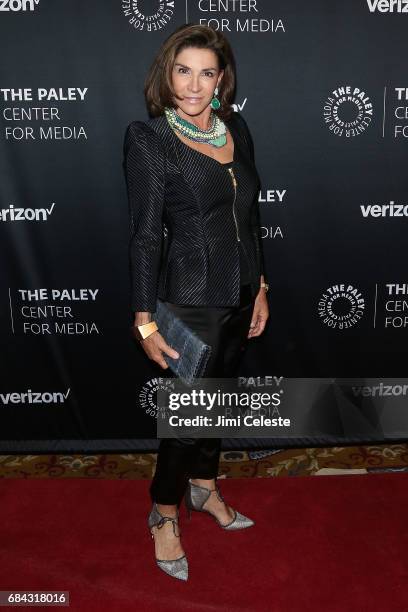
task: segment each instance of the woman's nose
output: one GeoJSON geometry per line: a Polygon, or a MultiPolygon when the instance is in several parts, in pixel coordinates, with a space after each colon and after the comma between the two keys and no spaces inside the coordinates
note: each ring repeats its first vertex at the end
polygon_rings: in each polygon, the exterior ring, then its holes
{"type": "Polygon", "coordinates": [[[193,92],[195,92],[199,91],[200,87],[199,77],[192,77],[189,82],[189,87],[187,88],[193,92]]]}

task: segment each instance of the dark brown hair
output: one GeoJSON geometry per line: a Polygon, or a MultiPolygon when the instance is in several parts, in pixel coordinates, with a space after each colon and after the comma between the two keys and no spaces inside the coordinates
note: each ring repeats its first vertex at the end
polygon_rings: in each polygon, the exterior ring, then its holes
{"type": "Polygon", "coordinates": [[[176,107],[173,97],[175,93],[172,87],[172,73],[176,56],[185,48],[192,47],[212,50],[218,58],[219,70],[225,70],[220,83],[218,98],[221,104],[220,109],[213,111],[224,121],[229,119],[233,111],[231,104],[234,98],[235,84],[235,61],[230,44],[223,34],[206,25],[184,24],[174,31],[162,44],[148,72],[144,86],[144,93],[149,114],[153,117],[163,115],[165,106],[176,107]]]}

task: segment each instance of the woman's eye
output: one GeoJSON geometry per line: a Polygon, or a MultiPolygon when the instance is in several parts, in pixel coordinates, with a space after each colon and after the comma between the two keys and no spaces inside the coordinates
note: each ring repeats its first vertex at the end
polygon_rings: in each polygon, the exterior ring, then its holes
{"type": "MultiPolygon", "coordinates": [[[[187,68],[179,67],[178,72],[184,74],[187,72],[188,72],[188,70],[187,68]]],[[[212,78],[214,75],[214,73],[208,71],[203,74],[206,76],[212,78]]]]}

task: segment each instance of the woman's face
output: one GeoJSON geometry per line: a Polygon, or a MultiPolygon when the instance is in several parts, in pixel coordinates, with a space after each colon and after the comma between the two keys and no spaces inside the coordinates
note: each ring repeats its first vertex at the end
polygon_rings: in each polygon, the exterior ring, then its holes
{"type": "Polygon", "coordinates": [[[214,93],[214,89],[219,85],[224,72],[218,70],[218,59],[216,55],[212,50],[189,47],[184,49],[176,56],[172,74],[172,83],[176,95],[175,104],[185,113],[192,116],[200,114],[210,103],[214,93]]]}

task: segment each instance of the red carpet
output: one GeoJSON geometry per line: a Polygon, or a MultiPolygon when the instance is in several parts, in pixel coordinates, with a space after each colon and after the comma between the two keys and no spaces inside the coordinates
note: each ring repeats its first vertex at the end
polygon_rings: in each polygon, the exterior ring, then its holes
{"type": "Polygon", "coordinates": [[[0,480],[1,539],[0,590],[70,590],[70,610],[105,611],[221,611],[330,612],[408,610],[408,544],[407,529],[408,503],[408,475],[402,472],[370,475],[320,476],[261,479],[227,479],[220,482],[221,490],[229,503],[256,521],[256,526],[239,532],[225,532],[207,515],[194,513],[189,524],[183,504],[181,515],[182,541],[189,559],[190,575],[188,582],[173,580],[156,567],[153,557],[153,542],[147,528],[146,519],[150,506],[147,480],[31,479],[0,480]]]}

